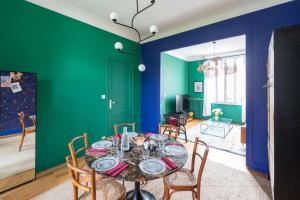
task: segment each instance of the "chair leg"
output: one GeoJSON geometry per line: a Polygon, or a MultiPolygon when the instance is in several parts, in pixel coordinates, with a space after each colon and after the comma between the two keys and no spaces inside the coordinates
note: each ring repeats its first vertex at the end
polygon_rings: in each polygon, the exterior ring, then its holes
{"type": "Polygon", "coordinates": [[[186,129],[185,126],[182,126],[180,129],[185,136],[185,142],[187,143],[188,142],[187,139],[186,129]]]}
{"type": "Polygon", "coordinates": [[[20,153],[24,140],[25,136],[25,132],[23,130],[22,134],[21,139],[19,146],[19,151],[20,153]]]}
{"type": "Polygon", "coordinates": [[[166,196],[165,200],[170,200],[170,190],[166,188],[166,196]]]}
{"type": "Polygon", "coordinates": [[[166,187],[164,185],[164,189],[163,200],[166,200],[166,187]]]}
{"type": "Polygon", "coordinates": [[[78,189],[74,184],[73,186],[73,198],[74,200],[78,200],[78,189]]]}
{"type": "Polygon", "coordinates": [[[192,199],[195,200],[196,199],[194,191],[192,191],[192,199]]]}

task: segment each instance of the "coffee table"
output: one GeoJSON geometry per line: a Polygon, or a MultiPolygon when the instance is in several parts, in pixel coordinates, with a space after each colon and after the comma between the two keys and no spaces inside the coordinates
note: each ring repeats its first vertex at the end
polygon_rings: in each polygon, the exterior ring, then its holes
{"type": "Polygon", "coordinates": [[[200,132],[203,134],[211,135],[213,136],[225,138],[228,134],[232,128],[232,123],[231,125],[232,119],[224,118],[218,118],[212,117],[210,118],[201,124],[200,125],[200,132]]]}

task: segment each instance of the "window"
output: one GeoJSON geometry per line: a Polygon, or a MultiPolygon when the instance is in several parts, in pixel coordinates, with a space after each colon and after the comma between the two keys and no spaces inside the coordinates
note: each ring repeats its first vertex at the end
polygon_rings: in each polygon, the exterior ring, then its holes
{"type": "Polygon", "coordinates": [[[241,56],[237,57],[232,57],[224,58],[219,61],[218,73],[215,79],[216,83],[216,88],[215,93],[217,102],[233,103],[242,104],[244,103],[245,99],[245,92],[246,84],[245,73],[246,75],[245,66],[245,56],[241,56]]]}

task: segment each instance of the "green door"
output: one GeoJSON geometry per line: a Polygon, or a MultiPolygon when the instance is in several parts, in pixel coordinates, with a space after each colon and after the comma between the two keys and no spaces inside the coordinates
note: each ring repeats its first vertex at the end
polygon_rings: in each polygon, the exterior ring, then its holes
{"type": "Polygon", "coordinates": [[[115,133],[114,132],[113,127],[114,124],[119,123],[128,122],[132,122],[133,118],[133,104],[132,106],[133,98],[133,64],[128,62],[116,61],[110,60],[109,63],[109,103],[109,129],[111,134],[115,133]]]}

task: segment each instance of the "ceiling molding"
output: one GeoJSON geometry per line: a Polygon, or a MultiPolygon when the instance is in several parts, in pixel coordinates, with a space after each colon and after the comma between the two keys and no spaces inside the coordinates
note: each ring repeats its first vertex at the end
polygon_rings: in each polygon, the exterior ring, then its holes
{"type": "Polygon", "coordinates": [[[198,17],[200,19],[189,22],[185,22],[181,24],[177,24],[174,28],[170,27],[169,28],[165,27],[165,29],[159,28],[162,30],[155,36],[146,41],[145,41],[141,43],[146,43],[173,35],[191,30],[197,28],[201,27],[218,22],[228,19],[236,17],[256,11],[260,10],[281,4],[289,2],[294,0],[271,0],[265,1],[259,0],[261,1],[255,1],[242,5],[237,6],[233,6],[220,10],[216,11],[212,14],[201,17],[202,16],[198,17]]]}
{"type": "Polygon", "coordinates": [[[91,13],[65,2],[58,3],[54,1],[48,0],[26,0],[26,1],[37,5],[69,17],[101,29],[131,40],[137,42],[137,37],[136,33],[132,31],[114,24],[110,21],[104,20],[106,19],[101,19],[98,17],[92,14],[91,13]]]}
{"type": "MultiPolygon", "coordinates": [[[[249,3],[241,2],[240,4],[216,10],[212,12],[208,13],[203,13],[202,15],[194,17],[182,23],[168,26],[164,27],[160,27],[160,32],[153,37],[141,43],[146,43],[155,40],[159,39],[190,30],[218,22],[235,17],[266,8],[281,4],[292,1],[293,0],[258,0],[254,1],[250,1],[249,3]]],[[[111,21],[95,15],[85,10],[64,1],[42,0],[25,0],[27,1],[53,11],[85,23],[128,39],[137,42],[137,36],[135,32],[130,30],[127,28],[121,27],[111,22],[111,21]]]]}

